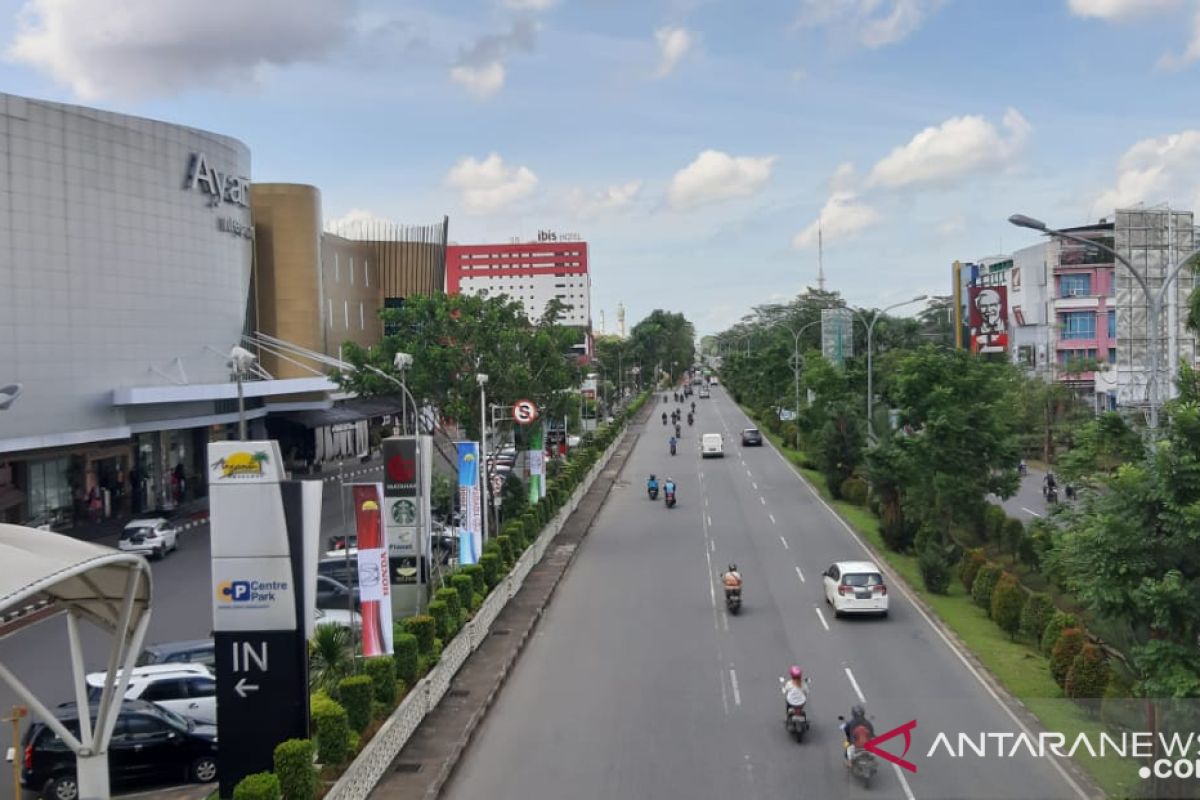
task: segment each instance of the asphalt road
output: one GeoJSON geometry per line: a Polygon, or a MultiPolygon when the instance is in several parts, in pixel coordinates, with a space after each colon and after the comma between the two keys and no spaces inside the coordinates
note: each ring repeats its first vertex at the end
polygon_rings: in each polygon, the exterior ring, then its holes
{"type": "MultiPolygon", "coordinates": [[[[531,800],[635,798],[907,798],[1069,798],[1082,796],[1051,761],[1020,752],[1010,758],[954,758],[929,752],[938,734],[1020,733],[1019,723],[893,582],[889,619],[836,619],[823,601],[821,575],[831,562],[866,557],[853,536],[770,446],[741,450],[737,433],[750,422],[719,388],[710,400],[698,400],[698,426],[686,433],[677,457],[667,455],[667,433],[655,417],[649,422],[573,566],[459,766],[446,794],[453,800],[531,800]],[[885,762],[868,790],[850,780],[842,765],[838,715],[863,700],[879,734],[915,719],[908,759],[918,767],[915,774],[885,762]],[[783,706],[778,680],[793,662],[802,666],[815,683],[808,710],[814,727],[800,745],[782,730],[783,706]],[[745,579],[743,613],[730,619],[724,611],[718,576],[728,562],[736,561],[745,579]],[[680,505],[670,511],[646,498],[643,484],[649,473],[676,478],[680,505]],[[702,431],[726,434],[726,458],[700,460],[697,438],[702,431]]],[[[904,747],[899,737],[882,746],[898,755],[904,747]]]]}
{"type": "MultiPolygon", "coordinates": [[[[211,633],[212,611],[211,599],[212,583],[208,525],[203,525],[181,534],[177,551],[152,564],[153,584],[152,616],[146,644],[208,637],[211,633]]],[[[44,702],[51,706],[73,699],[65,618],[59,617],[34,626],[0,642],[0,659],[44,702]]],[[[84,623],[80,627],[87,671],[105,671],[111,638],[89,624],[84,623]]],[[[339,497],[338,482],[324,481],[322,520],[323,538],[343,532],[343,510],[339,497]]],[[[0,682],[0,711],[7,713],[9,707],[20,702],[5,683],[0,682]]],[[[366,481],[380,478],[380,465],[375,465],[369,472],[346,480],[366,481]]],[[[11,779],[0,780],[0,800],[12,800],[11,779]]],[[[12,746],[10,725],[0,725],[0,740],[5,748],[12,746]]],[[[353,525],[352,507],[347,503],[345,515],[349,526],[353,525]]],[[[346,464],[346,472],[365,469],[362,464],[346,464]]]]}

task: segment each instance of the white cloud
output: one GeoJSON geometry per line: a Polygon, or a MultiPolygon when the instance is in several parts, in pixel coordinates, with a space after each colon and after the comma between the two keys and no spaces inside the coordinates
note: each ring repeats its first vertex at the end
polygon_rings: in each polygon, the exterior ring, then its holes
{"type": "Polygon", "coordinates": [[[1129,18],[1179,6],[1179,0],[1069,0],[1069,8],[1075,16],[1096,18],[1110,21],[1129,18]]]}
{"type": "Polygon", "coordinates": [[[504,0],[504,5],[508,8],[516,10],[539,11],[544,11],[549,9],[556,5],[557,0],[504,0]]]}
{"type": "Polygon", "coordinates": [[[800,28],[832,27],[846,31],[862,45],[873,49],[901,41],[917,30],[927,18],[943,4],[944,0],[804,0],[796,24],[800,28]]]}
{"type": "Polygon", "coordinates": [[[860,201],[854,192],[834,192],[819,213],[819,218],[793,237],[792,246],[797,249],[804,249],[817,246],[819,237],[826,241],[852,238],[864,230],[877,224],[881,219],[880,214],[872,207],[860,201]]]}
{"type": "Polygon", "coordinates": [[[502,210],[532,193],[538,182],[536,175],[526,167],[507,167],[497,153],[491,153],[485,160],[479,161],[469,156],[459,160],[447,175],[447,183],[460,191],[464,210],[472,214],[491,214],[502,210]]]}
{"type": "Polygon", "coordinates": [[[1200,60],[1200,8],[1198,8],[1192,22],[1191,40],[1181,54],[1167,53],[1162,56],[1158,63],[1159,68],[1169,70],[1176,70],[1200,60]]]}
{"type": "Polygon", "coordinates": [[[660,62],[655,76],[659,78],[665,77],[671,73],[694,44],[693,36],[686,28],[663,27],[655,31],[655,38],[659,51],[660,62]]]}
{"type": "Polygon", "coordinates": [[[503,63],[497,60],[478,67],[463,65],[454,66],[450,73],[451,80],[462,86],[469,92],[479,98],[485,98],[497,92],[503,85],[506,73],[503,63]]]}
{"type": "Polygon", "coordinates": [[[905,144],[896,148],[873,167],[868,180],[868,185],[895,188],[921,183],[948,182],[966,175],[999,168],[1011,163],[1027,139],[1032,127],[1014,108],[1004,114],[1002,125],[1007,132],[1007,138],[990,122],[979,116],[954,117],[935,127],[926,128],[905,144]]]}
{"type": "Polygon", "coordinates": [[[460,52],[458,60],[450,70],[450,78],[475,96],[482,99],[490,96],[502,88],[506,77],[505,58],[515,52],[530,52],[534,48],[539,25],[532,20],[523,18],[514,22],[508,33],[484,35],[460,52]]]}
{"type": "Polygon", "coordinates": [[[853,162],[843,162],[836,168],[829,181],[829,188],[831,193],[842,193],[852,191],[857,181],[857,175],[853,162]]]}
{"type": "Polygon", "coordinates": [[[346,39],[355,0],[207,0],[201,4],[190,0],[123,0],[118,7],[94,0],[27,0],[18,15],[17,32],[6,51],[6,58],[42,70],[68,86],[79,97],[88,100],[116,96],[141,97],[166,94],[197,87],[231,88],[256,80],[263,68],[318,60],[336,48],[346,39]]]}
{"type": "Polygon", "coordinates": [[[1200,128],[1138,141],[1119,160],[1115,185],[1102,192],[1093,203],[1092,212],[1097,217],[1110,215],[1114,209],[1133,206],[1138,203],[1154,204],[1165,201],[1200,209],[1200,128]]]}
{"type": "Polygon", "coordinates": [[[675,174],[668,187],[668,200],[674,210],[683,211],[726,199],[751,195],[761,189],[769,179],[776,156],[755,157],[747,156],[735,157],[717,150],[705,150],[690,164],[675,174]]]}
{"type": "Polygon", "coordinates": [[[612,185],[601,191],[590,194],[579,188],[572,189],[567,196],[567,205],[572,214],[581,219],[593,218],[605,213],[620,211],[632,203],[640,191],[642,184],[641,180],[632,180],[621,184],[612,185]]]}

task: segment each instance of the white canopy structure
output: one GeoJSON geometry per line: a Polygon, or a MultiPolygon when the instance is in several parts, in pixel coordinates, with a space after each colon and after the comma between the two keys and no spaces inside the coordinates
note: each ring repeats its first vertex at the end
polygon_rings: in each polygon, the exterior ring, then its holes
{"type": "Polygon", "coordinates": [[[107,750],[128,681],[149,624],[152,587],[150,567],[143,557],[46,531],[15,525],[0,524],[0,639],[6,639],[26,627],[62,613],[66,613],[72,673],[80,724],[78,736],[69,731],[0,659],[0,676],[77,755],[77,777],[81,800],[98,800],[109,796],[107,750]],[[93,721],[90,715],[78,621],[84,618],[113,635],[106,680],[93,721]]]}

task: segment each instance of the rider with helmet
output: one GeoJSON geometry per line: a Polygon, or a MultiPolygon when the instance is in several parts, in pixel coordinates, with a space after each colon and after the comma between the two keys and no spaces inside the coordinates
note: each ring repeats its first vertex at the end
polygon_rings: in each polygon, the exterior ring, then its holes
{"type": "Polygon", "coordinates": [[[873,738],[875,734],[872,723],[866,718],[865,711],[862,705],[856,704],[852,706],[850,718],[841,725],[846,738],[845,757],[845,764],[848,768],[853,760],[855,750],[864,746],[866,742],[873,738]]]}
{"type": "Polygon", "coordinates": [[[739,572],[736,564],[732,563],[728,565],[728,571],[722,575],[722,581],[727,598],[732,591],[740,591],[742,587],[742,577],[739,572]]]}
{"type": "Polygon", "coordinates": [[[808,694],[811,690],[811,679],[804,676],[802,671],[798,666],[794,665],[789,668],[789,678],[783,685],[782,689],[788,709],[796,708],[803,709],[807,702],[808,694]]]}

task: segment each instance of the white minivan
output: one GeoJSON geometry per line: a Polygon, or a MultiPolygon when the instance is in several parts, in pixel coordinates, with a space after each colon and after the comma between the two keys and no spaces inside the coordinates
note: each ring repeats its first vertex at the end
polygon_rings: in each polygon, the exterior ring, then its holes
{"type": "Polygon", "coordinates": [[[717,433],[707,433],[702,435],[701,440],[701,452],[702,458],[715,457],[723,457],[723,439],[721,434],[717,433]]]}

